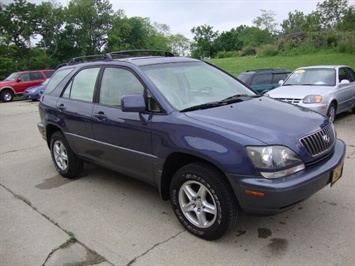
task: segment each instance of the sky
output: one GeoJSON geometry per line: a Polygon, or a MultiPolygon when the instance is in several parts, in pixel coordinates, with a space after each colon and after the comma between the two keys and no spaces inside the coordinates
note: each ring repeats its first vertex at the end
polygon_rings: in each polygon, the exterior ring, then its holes
{"type": "MultiPolygon", "coordinates": [[[[181,34],[190,39],[194,38],[191,32],[192,28],[204,25],[213,26],[212,30],[221,33],[224,31],[228,31],[241,25],[253,26],[252,20],[261,15],[261,9],[268,11],[272,11],[276,13],[275,19],[279,25],[284,20],[288,18],[288,13],[297,10],[302,12],[306,15],[316,10],[317,4],[323,0],[230,0],[135,0],[110,0],[114,11],[122,9],[127,17],[132,17],[136,16],[145,18],[149,18],[151,23],[155,22],[168,25],[172,34],[181,34]]],[[[70,0],[55,0],[65,6],[70,0]]],[[[28,0],[28,1],[39,5],[43,0],[28,0]]],[[[5,4],[11,2],[11,0],[2,0],[5,4]]]]}

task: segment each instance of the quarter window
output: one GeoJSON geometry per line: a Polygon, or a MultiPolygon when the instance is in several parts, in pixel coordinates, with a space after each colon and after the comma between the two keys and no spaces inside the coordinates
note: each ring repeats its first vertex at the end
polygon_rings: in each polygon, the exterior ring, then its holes
{"type": "Polygon", "coordinates": [[[46,94],[47,94],[51,93],[62,80],[75,68],[69,68],[67,69],[58,70],[51,78],[44,92],[46,94]]]}
{"type": "Polygon", "coordinates": [[[97,77],[99,72],[99,68],[90,68],[88,69],[84,69],[79,72],[70,83],[66,89],[63,95],[63,97],[67,97],[73,99],[91,102],[93,101],[93,96],[97,77]]]}
{"type": "Polygon", "coordinates": [[[252,85],[263,84],[269,84],[271,83],[272,75],[273,74],[257,74],[259,75],[255,75],[252,82],[252,85]]]}

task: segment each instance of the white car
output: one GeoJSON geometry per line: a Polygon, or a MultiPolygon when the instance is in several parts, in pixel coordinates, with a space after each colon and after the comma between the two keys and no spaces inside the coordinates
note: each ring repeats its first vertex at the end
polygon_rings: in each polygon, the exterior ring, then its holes
{"type": "Polygon", "coordinates": [[[324,115],[328,116],[331,121],[334,121],[335,115],[348,110],[351,109],[354,114],[355,110],[355,73],[353,69],[348,66],[342,65],[320,65],[318,66],[311,66],[298,68],[292,72],[290,76],[284,81],[280,81],[281,86],[266,93],[267,96],[282,101],[308,108],[324,115]]]}

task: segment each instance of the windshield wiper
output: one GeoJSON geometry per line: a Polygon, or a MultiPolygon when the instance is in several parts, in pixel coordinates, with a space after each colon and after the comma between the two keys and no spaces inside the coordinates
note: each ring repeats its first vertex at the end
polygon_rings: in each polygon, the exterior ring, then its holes
{"type": "Polygon", "coordinates": [[[179,112],[184,112],[198,110],[206,109],[220,106],[224,105],[228,104],[227,103],[219,101],[217,102],[213,102],[201,104],[194,106],[189,107],[182,110],[179,112]]]}
{"type": "Polygon", "coordinates": [[[227,105],[232,103],[241,102],[245,100],[245,97],[260,97],[263,95],[252,95],[242,94],[238,94],[226,98],[220,101],[206,103],[190,107],[186,108],[180,111],[182,112],[198,110],[206,109],[220,106],[227,105]]]}
{"type": "Polygon", "coordinates": [[[243,94],[235,94],[237,95],[233,95],[222,100],[221,102],[228,103],[238,102],[243,100],[244,97],[248,97],[252,98],[256,97],[260,97],[263,95],[257,94],[253,95],[243,94]]]}

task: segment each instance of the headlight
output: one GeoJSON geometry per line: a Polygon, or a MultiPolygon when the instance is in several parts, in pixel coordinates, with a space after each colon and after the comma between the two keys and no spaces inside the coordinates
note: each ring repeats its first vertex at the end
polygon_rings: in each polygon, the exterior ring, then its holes
{"type": "Polygon", "coordinates": [[[306,96],[303,100],[303,103],[307,104],[308,103],[320,103],[322,100],[322,96],[318,95],[310,95],[306,96]]]}
{"type": "Polygon", "coordinates": [[[287,176],[302,170],[306,167],[303,162],[298,156],[298,155],[288,148],[283,146],[250,146],[246,147],[248,155],[251,160],[256,168],[260,171],[261,175],[268,179],[272,179],[287,176]]]}

